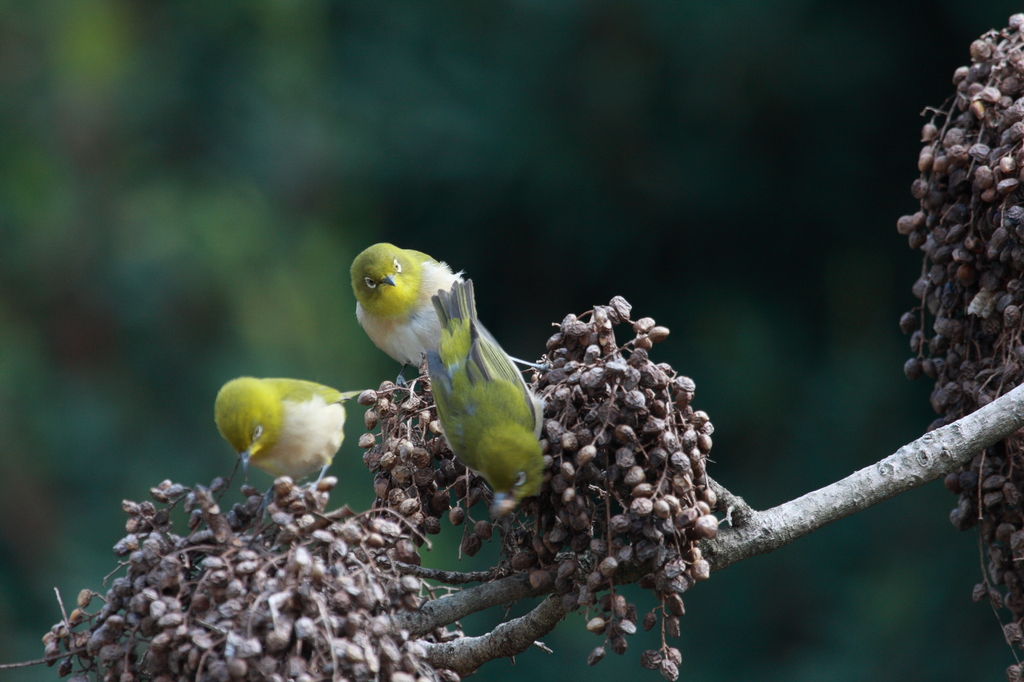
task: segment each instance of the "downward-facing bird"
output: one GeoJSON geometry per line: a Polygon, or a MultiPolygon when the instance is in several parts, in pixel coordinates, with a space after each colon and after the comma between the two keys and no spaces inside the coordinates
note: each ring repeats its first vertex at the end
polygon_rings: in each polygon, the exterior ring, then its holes
{"type": "Polygon", "coordinates": [[[441,326],[430,299],[440,290],[448,290],[454,282],[462,280],[461,273],[453,273],[449,266],[421,252],[400,248],[388,243],[379,243],[367,248],[355,258],[351,267],[352,286],[357,301],[356,312],[358,321],[376,346],[404,366],[396,383],[404,385],[404,374],[407,365],[418,366],[427,350],[436,349],[441,332],[441,326]]]}
{"type": "Polygon", "coordinates": [[[276,477],[286,475],[297,480],[320,468],[319,482],[330,465],[344,438],[343,428],[346,416],[343,401],[358,395],[358,391],[344,393],[314,382],[293,379],[240,377],[227,382],[219,391],[215,405],[215,421],[220,432],[240,456],[246,474],[249,463],[276,477]]]}
{"type": "Polygon", "coordinates": [[[442,330],[437,350],[427,349],[428,369],[434,398],[445,437],[454,454],[468,467],[483,476],[495,492],[491,511],[494,516],[504,516],[513,510],[521,499],[536,494],[540,489],[544,466],[539,437],[543,415],[543,404],[530,390],[510,359],[477,318],[471,280],[454,283],[449,291],[441,291],[432,299],[442,330]]]}

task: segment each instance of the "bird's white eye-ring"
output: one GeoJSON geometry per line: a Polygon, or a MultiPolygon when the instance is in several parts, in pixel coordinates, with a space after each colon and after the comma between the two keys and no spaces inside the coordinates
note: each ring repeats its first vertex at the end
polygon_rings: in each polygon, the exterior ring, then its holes
{"type": "Polygon", "coordinates": [[[401,265],[398,260],[397,257],[394,261],[395,271],[397,273],[401,273],[402,271],[401,265]]]}
{"type": "Polygon", "coordinates": [[[516,474],[514,482],[513,487],[517,488],[522,486],[526,481],[526,472],[521,471],[516,474]]]}
{"type": "Polygon", "coordinates": [[[374,280],[369,277],[365,277],[364,282],[368,288],[372,289],[376,288],[377,284],[374,280]]]}
{"type": "Polygon", "coordinates": [[[260,438],[263,432],[263,428],[262,425],[257,425],[253,431],[252,440],[254,442],[260,438]]]}

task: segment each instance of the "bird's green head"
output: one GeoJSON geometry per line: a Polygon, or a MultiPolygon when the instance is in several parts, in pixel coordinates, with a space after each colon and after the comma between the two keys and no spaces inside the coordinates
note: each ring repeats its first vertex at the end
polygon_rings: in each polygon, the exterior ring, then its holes
{"type": "Polygon", "coordinates": [[[421,296],[419,289],[422,279],[422,258],[413,257],[413,252],[399,248],[389,243],[378,243],[367,248],[356,257],[351,268],[352,285],[356,299],[368,313],[381,316],[405,315],[415,307],[421,296]]]}
{"type": "Polygon", "coordinates": [[[247,465],[249,459],[270,448],[275,444],[281,431],[283,419],[282,400],[270,382],[252,377],[242,377],[231,380],[220,389],[215,404],[215,422],[221,434],[242,457],[243,465],[247,465]]]}
{"type": "Polygon", "coordinates": [[[480,472],[491,486],[495,494],[491,509],[492,515],[499,517],[506,515],[514,509],[522,499],[536,494],[540,491],[544,466],[540,443],[532,432],[518,425],[510,423],[506,426],[492,428],[479,442],[477,457],[480,472]]]}

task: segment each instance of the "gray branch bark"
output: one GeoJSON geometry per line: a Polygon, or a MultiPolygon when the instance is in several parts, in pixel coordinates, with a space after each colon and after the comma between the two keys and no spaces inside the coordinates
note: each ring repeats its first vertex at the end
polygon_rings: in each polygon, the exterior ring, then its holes
{"type": "Polygon", "coordinates": [[[485,571],[466,572],[454,571],[448,571],[395,561],[391,562],[400,572],[423,578],[437,581],[449,585],[459,585],[474,582],[488,582],[503,576],[503,572],[496,568],[485,571]]]}
{"type": "Polygon", "coordinates": [[[775,550],[828,524],[851,515],[905,491],[944,476],[966,462],[983,449],[1004,439],[1024,426],[1024,384],[958,421],[930,432],[873,465],[864,468],[837,482],[765,511],[753,511],[739,500],[741,513],[736,526],[721,530],[716,538],[705,543],[703,551],[713,570],[719,570],[741,560],[775,550]]]}
{"type": "Polygon", "coordinates": [[[528,574],[517,574],[495,581],[486,583],[439,598],[425,602],[418,611],[396,613],[392,619],[397,628],[409,631],[412,636],[423,635],[438,627],[444,627],[466,616],[497,605],[544,594],[550,590],[537,590],[531,586],[528,574]]]}
{"type": "Polygon", "coordinates": [[[539,638],[551,631],[566,613],[558,596],[552,595],[526,615],[500,624],[490,633],[477,637],[465,637],[442,643],[425,643],[428,659],[432,665],[454,670],[462,676],[475,670],[488,661],[498,658],[513,656],[526,650],[539,638]]]}

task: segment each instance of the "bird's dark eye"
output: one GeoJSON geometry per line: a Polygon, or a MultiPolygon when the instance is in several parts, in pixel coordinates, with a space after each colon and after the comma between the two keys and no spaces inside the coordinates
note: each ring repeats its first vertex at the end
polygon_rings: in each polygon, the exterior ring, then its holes
{"type": "Polygon", "coordinates": [[[257,425],[254,430],[252,437],[252,441],[258,440],[261,436],[263,432],[263,428],[262,425],[257,425]]]}
{"type": "Polygon", "coordinates": [[[517,488],[522,486],[526,481],[526,472],[521,471],[516,474],[513,486],[517,488]]]}
{"type": "Polygon", "coordinates": [[[368,288],[372,289],[376,288],[377,284],[374,280],[369,277],[365,277],[364,282],[368,288]]]}
{"type": "Polygon", "coordinates": [[[401,273],[402,271],[401,265],[398,260],[397,257],[394,261],[395,271],[397,273],[401,273]]]}

